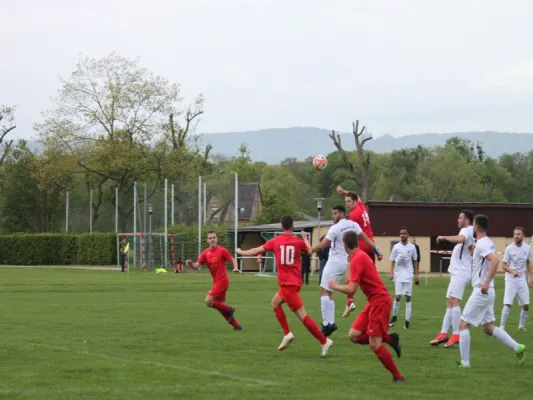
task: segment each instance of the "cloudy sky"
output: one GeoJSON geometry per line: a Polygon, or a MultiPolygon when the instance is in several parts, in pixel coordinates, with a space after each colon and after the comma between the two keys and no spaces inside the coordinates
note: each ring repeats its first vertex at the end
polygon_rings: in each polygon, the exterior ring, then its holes
{"type": "Polygon", "coordinates": [[[50,98],[56,94],[59,74],[67,76],[73,71],[78,56],[103,57],[114,51],[120,55],[140,59],[141,65],[181,85],[183,97],[191,99],[199,92],[206,96],[205,113],[198,132],[242,131],[276,127],[309,126],[347,131],[353,119],[361,119],[375,135],[486,130],[533,132],[533,0],[447,0],[332,0],[328,2],[311,0],[93,0],[19,0],[2,2],[0,31],[0,104],[18,104],[16,135],[28,138],[33,136],[32,124],[41,118],[40,112],[51,106],[50,98]]]}

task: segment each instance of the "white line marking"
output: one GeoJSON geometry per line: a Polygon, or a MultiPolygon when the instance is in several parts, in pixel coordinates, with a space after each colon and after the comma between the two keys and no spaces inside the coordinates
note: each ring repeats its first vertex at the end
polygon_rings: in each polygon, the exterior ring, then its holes
{"type": "Polygon", "coordinates": [[[51,350],[55,350],[68,352],[76,354],[91,356],[114,361],[140,364],[172,369],[199,374],[221,377],[235,381],[239,381],[257,385],[268,386],[280,384],[274,381],[251,378],[228,374],[223,372],[201,369],[195,369],[177,365],[144,360],[126,359],[112,356],[100,353],[90,353],[86,351],[82,351],[60,346],[54,346],[36,343],[33,345],[51,350]]]}
{"type": "Polygon", "coordinates": [[[77,388],[73,387],[57,388],[42,388],[18,389],[0,389],[0,394],[20,394],[24,395],[39,394],[46,394],[57,393],[61,394],[70,393],[115,393],[136,392],[164,390],[179,391],[189,387],[181,385],[176,385],[172,386],[150,386],[126,387],[122,389],[110,388],[100,388],[96,387],[90,388],[77,388]]]}

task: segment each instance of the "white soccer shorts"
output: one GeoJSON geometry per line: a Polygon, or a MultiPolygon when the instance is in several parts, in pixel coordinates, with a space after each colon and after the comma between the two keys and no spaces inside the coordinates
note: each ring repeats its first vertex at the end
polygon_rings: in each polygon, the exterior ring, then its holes
{"type": "Polygon", "coordinates": [[[452,275],[450,281],[447,292],[446,298],[457,298],[458,300],[462,300],[466,287],[470,282],[471,279],[456,275],[452,275]]]}
{"type": "Polygon", "coordinates": [[[404,295],[407,296],[411,296],[412,294],[413,284],[413,280],[408,281],[410,282],[401,282],[395,281],[395,294],[396,296],[400,296],[404,295]]]}
{"type": "Polygon", "coordinates": [[[324,268],[322,275],[322,278],[320,283],[320,287],[330,292],[334,291],[329,287],[328,283],[331,279],[337,283],[339,283],[345,275],[347,267],[347,265],[345,264],[332,263],[328,262],[324,268]]]}
{"type": "Polygon", "coordinates": [[[504,304],[512,305],[516,296],[519,306],[529,305],[530,301],[530,294],[528,285],[526,279],[521,279],[517,280],[506,280],[505,285],[504,304]]]}
{"type": "Polygon", "coordinates": [[[475,288],[472,293],[465,306],[462,314],[461,319],[475,327],[496,321],[494,313],[495,292],[494,288],[489,288],[488,293],[486,294],[482,294],[480,288],[475,288]]]}

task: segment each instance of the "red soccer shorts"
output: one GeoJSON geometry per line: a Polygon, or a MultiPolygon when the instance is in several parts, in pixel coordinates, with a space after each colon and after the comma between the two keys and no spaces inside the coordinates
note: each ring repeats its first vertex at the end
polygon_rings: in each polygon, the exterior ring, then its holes
{"type": "Polygon", "coordinates": [[[374,252],[372,248],[369,247],[367,243],[361,240],[360,242],[359,240],[359,245],[360,249],[366,253],[371,259],[375,266],[376,262],[376,257],[374,252]]]}
{"type": "Polygon", "coordinates": [[[303,303],[299,294],[300,286],[283,286],[278,290],[278,294],[284,302],[288,305],[292,312],[294,312],[303,307],[303,303]]]}
{"type": "Polygon", "coordinates": [[[228,280],[225,280],[221,281],[215,281],[211,289],[208,294],[210,296],[221,302],[225,302],[226,298],[226,293],[229,288],[229,282],[228,280]]]}
{"type": "Polygon", "coordinates": [[[367,333],[369,336],[382,337],[389,331],[389,318],[393,301],[388,297],[384,297],[369,303],[365,306],[352,325],[352,329],[367,333]]]}

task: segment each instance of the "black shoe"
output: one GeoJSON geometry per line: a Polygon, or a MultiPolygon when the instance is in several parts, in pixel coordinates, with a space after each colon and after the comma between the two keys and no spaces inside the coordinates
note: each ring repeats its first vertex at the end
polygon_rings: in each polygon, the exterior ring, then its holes
{"type": "Polygon", "coordinates": [[[231,307],[231,309],[228,313],[227,316],[228,314],[228,323],[232,323],[234,319],[235,308],[231,307]]]}
{"type": "Polygon", "coordinates": [[[393,316],[390,321],[389,326],[389,327],[393,327],[397,321],[397,317],[395,316],[393,316]]]}
{"type": "Polygon", "coordinates": [[[400,377],[393,377],[393,383],[403,383],[404,381],[404,377],[398,378],[400,377]]]}
{"type": "Polygon", "coordinates": [[[233,328],[233,330],[238,331],[242,331],[243,329],[241,325],[237,325],[239,326],[233,328]]]}
{"type": "Polygon", "coordinates": [[[338,328],[334,322],[333,324],[329,324],[326,326],[323,325],[322,328],[322,332],[324,335],[324,336],[328,337],[334,332],[338,329],[338,328]]]}
{"type": "Polygon", "coordinates": [[[404,328],[405,329],[409,329],[410,322],[409,321],[405,321],[404,328]]]}
{"type": "Polygon", "coordinates": [[[401,358],[401,351],[400,338],[398,333],[392,333],[391,335],[390,333],[391,341],[391,346],[395,351],[397,355],[398,358],[401,358]]]}

